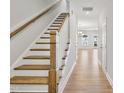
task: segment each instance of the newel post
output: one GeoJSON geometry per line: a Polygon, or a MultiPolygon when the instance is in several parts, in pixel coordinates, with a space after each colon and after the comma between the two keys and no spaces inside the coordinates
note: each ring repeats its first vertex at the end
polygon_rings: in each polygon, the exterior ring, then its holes
{"type": "Polygon", "coordinates": [[[56,31],[51,31],[50,34],[50,64],[49,77],[49,90],[48,88],[49,92],[50,93],[57,93],[57,80],[56,67],[56,31]]]}

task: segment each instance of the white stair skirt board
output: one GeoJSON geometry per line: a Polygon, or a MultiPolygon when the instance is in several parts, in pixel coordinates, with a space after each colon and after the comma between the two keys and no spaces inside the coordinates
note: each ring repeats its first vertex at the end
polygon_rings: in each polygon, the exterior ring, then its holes
{"type": "Polygon", "coordinates": [[[46,56],[44,55],[49,56],[50,56],[50,51],[29,51],[23,56],[35,55],[46,56]]]}
{"type": "Polygon", "coordinates": [[[15,70],[10,74],[12,74],[11,77],[16,76],[48,76],[48,70],[15,70]]]}
{"type": "Polygon", "coordinates": [[[48,92],[48,85],[35,85],[31,84],[33,85],[29,84],[31,85],[25,84],[18,85],[16,84],[11,84],[10,88],[11,92],[48,92]]]}
{"type": "Polygon", "coordinates": [[[65,88],[68,81],[71,75],[76,64],[76,62],[75,62],[70,70],[70,71],[67,76],[62,78],[58,87],[59,89],[58,88],[58,93],[63,93],[64,89],[65,88]]]}
{"type": "Polygon", "coordinates": [[[34,48],[41,48],[50,49],[50,44],[35,44],[31,47],[34,48]]]}

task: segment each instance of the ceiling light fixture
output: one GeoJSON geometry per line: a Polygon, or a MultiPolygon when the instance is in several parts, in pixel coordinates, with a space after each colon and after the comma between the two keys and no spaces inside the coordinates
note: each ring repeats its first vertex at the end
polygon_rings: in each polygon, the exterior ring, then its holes
{"type": "Polygon", "coordinates": [[[83,12],[85,12],[86,15],[89,15],[90,12],[93,11],[93,7],[84,7],[82,8],[83,12]]]}
{"type": "Polygon", "coordinates": [[[90,12],[88,11],[86,11],[86,15],[89,15],[90,12]]]}

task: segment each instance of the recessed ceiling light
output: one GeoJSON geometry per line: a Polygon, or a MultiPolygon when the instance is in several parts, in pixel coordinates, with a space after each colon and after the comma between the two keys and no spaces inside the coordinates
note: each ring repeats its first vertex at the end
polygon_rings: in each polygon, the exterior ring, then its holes
{"type": "Polygon", "coordinates": [[[90,12],[88,11],[87,10],[86,15],[89,15],[90,12]]]}

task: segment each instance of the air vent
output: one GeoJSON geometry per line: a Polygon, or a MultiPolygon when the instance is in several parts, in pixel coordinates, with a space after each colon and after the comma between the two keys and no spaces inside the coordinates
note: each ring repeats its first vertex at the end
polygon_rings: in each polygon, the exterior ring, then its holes
{"type": "Polygon", "coordinates": [[[83,11],[93,11],[93,7],[83,7],[83,11]]]}

